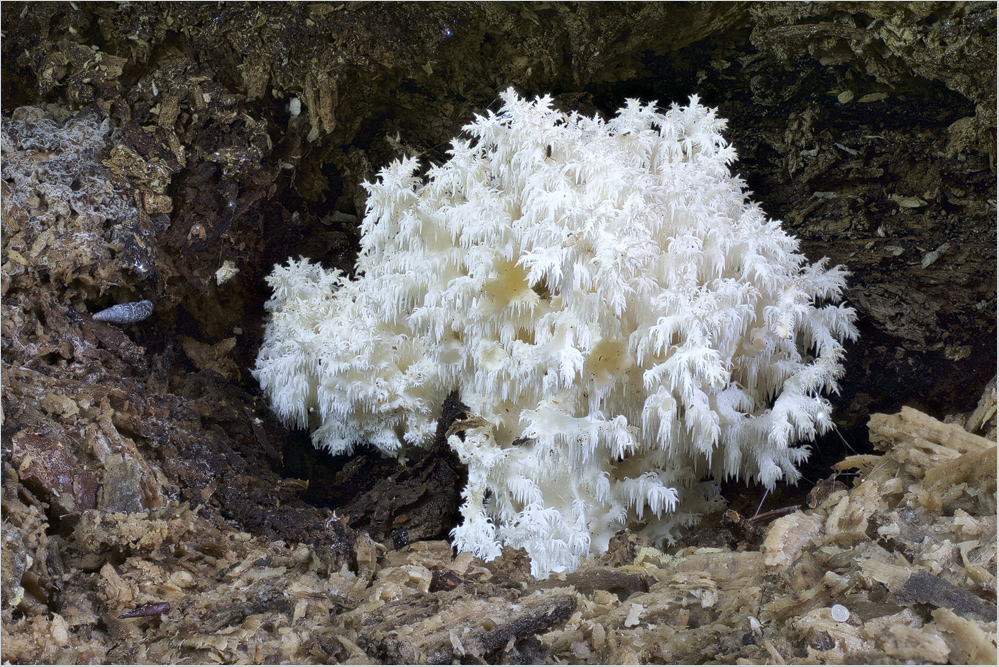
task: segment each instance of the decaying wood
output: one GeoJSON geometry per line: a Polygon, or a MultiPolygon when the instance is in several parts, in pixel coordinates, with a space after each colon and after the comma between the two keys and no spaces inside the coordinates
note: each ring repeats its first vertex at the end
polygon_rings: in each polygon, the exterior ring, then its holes
{"type": "Polygon", "coordinates": [[[557,3],[454,4],[312,3],[3,3],[2,303],[2,659],[16,663],[122,663],[463,661],[601,663],[747,661],[996,663],[996,412],[995,3],[557,3]],[[710,526],[662,550],[629,533],[616,536],[607,555],[584,562],[576,573],[535,582],[523,554],[508,551],[490,564],[452,551],[446,540],[459,490],[442,491],[461,474],[442,450],[411,469],[383,459],[330,460],[275,420],[250,378],[271,266],[299,254],[351,271],[365,202],[361,183],[403,152],[439,163],[450,139],[511,83],[524,95],[563,90],[556,103],[592,114],[618,107],[625,96],[681,102],[692,92],[721,111],[754,199],[799,237],[811,261],[827,255],[852,270],[848,299],[861,312],[862,340],[849,351],[836,420],[852,442],[877,444],[839,464],[859,475],[818,480],[804,508],[781,517],[746,519],[729,509],[726,536],[710,526]],[[156,303],[155,316],[118,327],[86,316],[138,296],[156,303]],[[833,619],[834,604],[847,608],[848,621],[833,619]]]}

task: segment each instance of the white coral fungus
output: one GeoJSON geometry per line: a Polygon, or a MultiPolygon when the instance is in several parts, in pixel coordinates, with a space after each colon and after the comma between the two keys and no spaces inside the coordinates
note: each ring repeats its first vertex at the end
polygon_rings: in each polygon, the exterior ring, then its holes
{"type": "Polygon", "coordinates": [[[448,440],[468,468],[462,524],[452,532],[457,547],[490,559],[505,545],[527,549],[535,576],[574,569],[581,557],[605,552],[611,535],[625,526],[662,540],[711,506],[708,478],[740,477],[772,487],[780,479],[794,481],[809,450],[798,445],[831,428],[829,403],[822,396],[842,373],[843,340],[856,337],[854,310],[840,304],[846,271],[806,262],[795,240],[745,197],[744,184],[726,168],[736,155],[720,134],[725,122],[696,101],[664,111],[630,100],[610,122],[554,110],[547,96],[530,103],[508,90],[500,114],[488,113],[465,128],[472,139],[455,141],[448,160],[418,178],[416,159],[397,160],[366,186],[369,195],[356,281],[303,259],[276,267],[270,278],[272,314],[254,372],[279,415],[291,425],[314,428],[313,443],[337,454],[367,442],[390,455],[431,440],[442,401],[454,389],[482,424],[448,440]]]}

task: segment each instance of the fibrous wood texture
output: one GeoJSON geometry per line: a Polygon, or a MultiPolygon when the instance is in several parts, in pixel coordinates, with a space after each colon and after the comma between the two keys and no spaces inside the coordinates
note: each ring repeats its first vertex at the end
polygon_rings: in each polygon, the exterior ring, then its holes
{"type": "MultiPolygon", "coordinates": [[[[995,388],[978,402],[996,367],[995,3],[4,3],[0,9],[3,134],[1,292],[2,299],[3,659],[17,662],[515,660],[534,662],[769,660],[995,662],[995,388]],[[563,582],[533,583],[522,557],[510,553],[488,565],[449,555],[446,486],[462,475],[443,452],[416,471],[373,456],[329,461],[273,418],[248,376],[260,339],[266,276],[274,263],[299,254],[348,270],[353,266],[364,179],[403,152],[439,163],[450,139],[509,84],[524,94],[554,93],[560,104],[594,114],[617,108],[626,97],[682,103],[692,92],[719,109],[741,158],[735,166],[770,216],[782,219],[813,261],[824,255],[852,269],[850,300],[861,314],[862,339],[851,348],[836,420],[861,457],[847,462],[865,473],[850,487],[837,480],[816,484],[813,507],[770,524],[737,511],[691,536],[723,552],[678,545],[666,555],[622,534],[609,554],[563,582]],[[110,306],[149,299],[154,311],[146,320],[115,325],[89,316],[110,306]],[[903,405],[939,418],[975,411],[967,436],[903,405]],[[831,618],[834,603],[850,610],[846,623],[831,618]],[[883,454],[863,451],[869,433],[883,454]]],[[[819,443],[816,461],[841,458],[837,445],[819,443]]]]}

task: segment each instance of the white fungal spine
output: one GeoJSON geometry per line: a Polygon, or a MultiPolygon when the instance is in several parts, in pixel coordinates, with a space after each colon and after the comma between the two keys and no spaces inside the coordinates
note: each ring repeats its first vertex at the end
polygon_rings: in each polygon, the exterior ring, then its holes
{"type": "Polygon", "coordinates": [[[126,324],[138,322],[147,318],[151,315],[153,308],[152,302],[148,300],[142,300],[142,301],[117,304],[94,314],[92,319],[117,324],[126,324]]]}

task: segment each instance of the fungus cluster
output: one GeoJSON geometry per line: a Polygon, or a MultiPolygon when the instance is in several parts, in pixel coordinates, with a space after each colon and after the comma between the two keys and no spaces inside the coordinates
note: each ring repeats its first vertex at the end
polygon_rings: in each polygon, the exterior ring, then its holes
{"type": "Polygon", "coordinates": [[[842,374],[843,340],[855,338],[854,310],[841,304],[846,271],[806,262],[796,241],[746,197],[744,183],[727,169],[736,156],[721,135],[725,123],[693,97],[688,106],[663,110],[631,100],[609,121],[554,110],[547,96],[530,102],[508,90],[500,113],[489,112],[465,128],[470,137],[453,141],[448,160],[418,176],[415,158],[393,162],[370,184],[356,281],[304,259],[277,266],[271,276],[270,319],[254,373],[278,414],[290,425],[311,428],[314,444],[337,455],[365,442],[392,456],[430,442],[443,398],[456,389],[478,424],[448,439],[470,473],[454,544],[489,560],[505,545],[527,549],[535,577],[575,569],[580,558],[605,551],[614,532],[626,527],[662,541],[712,507],[712,481],[736,477],[771,487],[780,480],[794,481],[809,450],[803,444],[831,427],[828,393],[842,374]]]}

